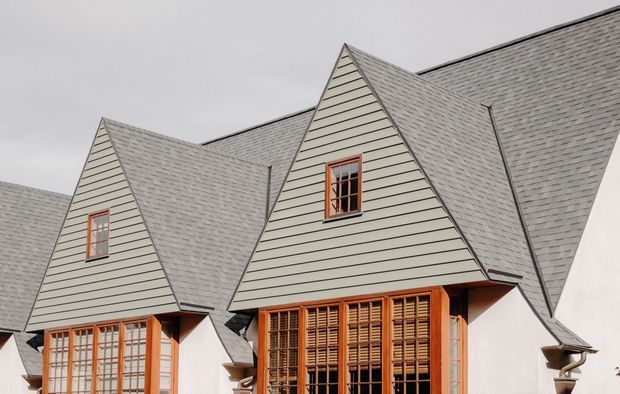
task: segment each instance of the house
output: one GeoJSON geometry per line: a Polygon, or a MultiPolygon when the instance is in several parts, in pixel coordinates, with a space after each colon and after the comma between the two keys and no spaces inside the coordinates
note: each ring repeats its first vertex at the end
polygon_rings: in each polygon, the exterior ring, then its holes
{"type": "Polygon", "coordinates": [[[261,393],[569,393],[577,383],[574,393],[603,393],[616,391],[619,346],[615,339],[618,267],[615,262],[620,214],[620,152],[615,148],[620,122],[620,6],[417,73],[410,72],[346,44],[339,54],[317,106],[202,144],[189,143],[104,118],[99,125],[26,326],[26,332],[44,334],[43,393],[131,392],[190,393],[256,392],[261,393]]]}
{"type": "Polygon", "coordinates": [[[45,271],[46,264],[51,254],[58,231],[69,202],[69,196],[4,182],[0,182],[0,376],[0,393],[22,394],[34,391],[41,386],[42,367],[42,356],[38,349],[44,345],[42,336],[23,332],[30,309],[45,271]]]}

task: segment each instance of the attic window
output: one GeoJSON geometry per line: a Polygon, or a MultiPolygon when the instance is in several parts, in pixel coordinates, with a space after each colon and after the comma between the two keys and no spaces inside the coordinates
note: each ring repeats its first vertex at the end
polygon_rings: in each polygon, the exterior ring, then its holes
{"type": "Polygon", "coordinates": [[[108,256],[109,230],[109,209],[89,214],[87,230],[87,259],[93,259],[108,256]]]}
{"type": "Polygon", "coordinates": [[[325,196],[325,218],[327,219],[356,213],[361,211],[361,174],[362,160],[361,155],[351,157],[326,164],[325,196]]]}

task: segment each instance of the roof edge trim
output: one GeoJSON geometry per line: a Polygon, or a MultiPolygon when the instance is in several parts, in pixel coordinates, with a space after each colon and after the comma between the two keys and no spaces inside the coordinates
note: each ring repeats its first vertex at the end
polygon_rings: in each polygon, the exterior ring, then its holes
{"type": "MultiPolygon", "coordinates": [[[[102,123],[105,128],[109,138],[110,143],[115,152],[118,161],[122,171],[126,179],[128,187],[135,201],[137,209],[144,221],[144,225],[147,233],[153,244],[153,248],[158,259],[167,282],[175,301],[178,310],[182,312],[182,309],[174,288],[170,280],[168,273],[159,253],[156,243],[148,226],[147,217],[143,214],[143,210],[141,209],[139,199],[137,198],[125,169],[121,158],[116,147],[113,136],[109,132],[107,129],[107,123],[108,119],[102,118],[102,123]]],[[[123,125],[127,126],[134,127],[129,125],[123,125]]],[[[157,133],[150,132],[150,133],[157,134],[157,133]]],[[[148,130],[143,130],[148,132],[148,130]]]]}
{"type": "Polygon", "coordinates": [[[239,135],[252,130],[272,124],[290,118],[294,117],[301,114],[315,110],[317,106],[313,106],[300,110],[266,121],[228,134],[198,143],[198,145],[206,146],[211,143],[232,137],[239,135]]]}
{"type": "MultiPolygon", "coordinates": [[[[228,312],[236,312],[236,310],[231,310],[231,307],[235,299],[242,281],[246,274],[248,268],[266,228],[270,217],[281,195],[285,185],[289,177],[294,164],[303,143],[314,118],[321,101],[326,92],[332,76],[337,66],[342,54],[347,47],[344,43],[333,65],[328,78],[320,95],[317,105],[313,107],[297,113],[300,114],[305,112],[312,111],[312,115],[308,123],[300,140],[292,160],[287,170],[285,179],[282,184],[277,194],[274,204],[268,212],[267,217],[261,230],[260,235],[257,239],[249,258],[243,270],[243,274],[241,275],[226,309],[228,312]]],[[[236,133],[238,134],[252,129],[247,129],[247,130],[236,133]]],[[[289,115],[288,117],[295,116],[293,115],[289,115]]]]}
{"type": "Polygon", "coordinates": [[[532,259],[538,280],[544,295],[545,303],[552,318],[553,316],[553,308],[551,300],[538,259],[534,250],[529,232],[524,219],[517,191],[514,186],[511,173],[505,155],[504,150],[493,113],[492,106],[487,106],[487,108],[491,124],[496,140],[498,148],[507,179],[515,205],[515,207],[526,241],[530,255],[532,259]]]}
{"type": "Polygon", "coordinates": [[[347,44],[343,45],[350,54],[350,58],[357,68],[360,74],[376,98],[381,107],[392,124],[403,143],[417,164],[421,173],[426,179],[431,189],[439,201],[445,209],[447,215],[454,225],[457,232],[460,235],[468,249],[472,254],[482,273],[487,280],[492,280],[489,275],[487,269],[480,260],[473,248],[465,236],[457,222],[438,192],[429,176],[416,156],[413,150],[400,130],[400,128],[393,118],[377,92],[363,71],[353,53],[351,53],[347,44]]]}

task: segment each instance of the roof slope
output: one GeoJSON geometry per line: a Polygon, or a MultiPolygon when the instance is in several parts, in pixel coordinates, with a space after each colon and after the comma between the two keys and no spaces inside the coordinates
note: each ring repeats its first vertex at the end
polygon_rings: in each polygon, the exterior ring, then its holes
{"type": "Polygon", "coordinates": [[[69,205],[70,197],[66,195],[4,182],[0,182],[0,290],[0,331],[19,331],[23,330],[53,249],[56,238],[69,205]]]}
{"type": "Polygon", "coordinates": [[[36,349],[43,346],[44,339],[42,334],[30,334],[21,332],[14,334],[18,351],[26,373],[30,376],[42,376],[43,355],[36,349]]]}
{"type": "Polygon", "coordinates": [[[526,224],[553,306],[557,305],[604,171],[620,127],[620,6],[593,16],[545,31],[463,59],[422,72],[423,77],[459,93],[491,105],[526,224]]]}
{"type": "Polygon", "coordinates": [[[480,104],[451,92],[420,77],[354,48],[349,47],[352,57],[377,94],[432,184],[483,267],[491,279],[518,283],[537,313],[557,338],[567,344],[587,346],[580,338],[567,332],[554,324],[544,294],[519,216],[516,204],[488,109],[480,104]]]}
{"type": "Polygon", "coordinates": [[[270,207],[274,204],[299,146],[313,114],[314,108],[309,108],[245,130],[204,143],[204,148],[237,157],[242,157],[254,162],[272,166],[270,190],[270,207]]]}
{"type": "Polygon", "coordinates": [[[224,311],[265,221],[268,172],[266,167],[206,150],[200,145],[175,139],[107,119],[102,119],[136,199],[160,259],[181,309],[211,311],[215,326],[234,363],[253,363],[252,353],[248,344],[240,337],[230,334],[224,324],[234,316],[224,311]]]}

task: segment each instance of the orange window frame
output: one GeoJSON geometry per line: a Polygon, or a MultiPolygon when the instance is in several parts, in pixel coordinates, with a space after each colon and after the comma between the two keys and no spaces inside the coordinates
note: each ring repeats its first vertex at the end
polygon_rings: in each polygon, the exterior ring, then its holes
{"type": "MultiPolygon", "coordinates": [[[[325,219],[337,218],[355,214],[362,212],[362,156],[361,154],[326,163],[325,170],[325,219]],[[353,163],[358,163],[358,184],[356,192],[357,194],[357,210],[334,214],[330,214],[330,205],[332,197],[331,194],[331,172],[332,168],[338,167],[353,163]]],[[[350,176],[349,181],[348,196],[353,194],[350,188],[350,176]]]]}
{"type": "Polygon", "coordinates": [[[92,259],[96,259],[106,257],[109,255],[110,226],[110,209],[105,209],[88,214],[87,229],[86,256],[86,260],[92,259]],[[107,237],[105,241],[107,245],[106,248],[106,254],[96,255],[91,255],[91,246],[92,238],[91,240],[92,232],[92,225],[93,219],[102,216],[107,216],[107,237]]]}
{"type": "MultiPolygon", "coordinates": [[[[67,394],[73,394],[72,384],[73,380],[72,372],[74,339],[74,332],[89,329],[93,330],[93,338],[90,371],[91,375],[91,394],[96,394],[97,386],[97,362],[98,332],[100,328],[115,325],[119,326],[117,360],[117,394],[123,393],[124,334],[126,324],[146,322],[146,336],[145,385],[144,394],[159,394],[160,362],[152,362],[159,359],[161,344],[161,321],[153,316],[144,318],[125,320],[108,321],[85,325],[57,329],[46,331],[44,335],[44,342],[42,388],[43,394],[49,394],[49,377],[51,336],[60,333],[67,333],[68,337],[67,382],[67,394]]],[[[178,378],[179,326],[177,321],[171,339],[172,350],[171,381],[171,389],[170,394],[178,394],[178,378]]],[[[167,321],[165,318],[161,320],[167,321]]]]}
{"type": "MultiPolygon", "coordinates": [[[[431,394],[449,393],[449,362],[450,357],[449,346],[449,295],[443,287],[436,286],[414,290],[389,292],[384,294],[337,298],[316,302],[306,302],[259,309],[258,316],[258,341],[257,394],[267,394],[268,373],[269,317],[271,313],[296,310],[299,314],[298,383],[297,381],[298,393],[305,393],[306,384],[306,325],[307,309],[325,306],[339,305],[338,356],[338,394],[347,394],[348,370],[347,334],[348,314],[348,304],[381,300],[382,304],[382,332],[381,336],[382,348],[382,394],[391,394],[393,366],[392,357],[392,319],[393,299],[426,295],[430,296],[430,354],[431,394]]],[[[466,372],[466,352],[462,352],[462,369],[466,372]]],[[[463,375],[462,384],[464,394],[466,389],[466,375],[463,375]]],[[[463,333],[463,347],[466,347],[466,329],[463,333]]]]}

